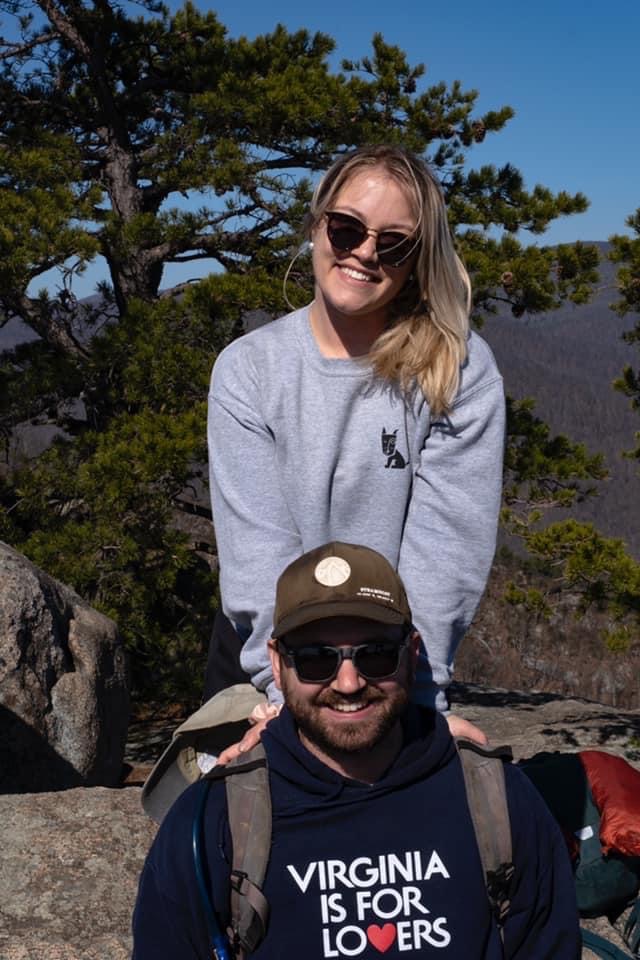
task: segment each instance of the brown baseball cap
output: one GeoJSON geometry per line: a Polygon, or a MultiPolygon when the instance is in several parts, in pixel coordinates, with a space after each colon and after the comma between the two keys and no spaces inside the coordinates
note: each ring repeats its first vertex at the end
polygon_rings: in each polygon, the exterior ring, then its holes
{"type": "Polygon", "coordinates": [[[386,558],[374,550],[364,546],[332,541],[306,553],[288,566],[277,581],[273,637],[278,638],[306,623],[337,616],[359,617],[390,624],[411,624],[412,616],[404,587],[398,575],[386,558]]]}

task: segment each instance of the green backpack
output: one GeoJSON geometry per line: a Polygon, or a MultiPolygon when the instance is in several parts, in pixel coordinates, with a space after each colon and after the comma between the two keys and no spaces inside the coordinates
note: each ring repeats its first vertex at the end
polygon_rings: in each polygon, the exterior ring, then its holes
{"type": "MultiPolygon", "coordinates": [[[[541,752],[528,759],[521,761],[517,764],[537,788],[575,851],[574,874],[577,904],[580,915],[585,918],[606,916],[613,923],[637,896],[640,890],[640,858],[613,853],[607,856],[603,854],[600,839],[600,814],[594,802],[586,773],[578,754],[541,752]]],[[[615,960],[626,960],[628,955],[605,939],[582,928],[583,944],[599,957],[615,960]]],[[[640,899],[628,919],[622,936],[635,957],[640,957],[640,899]]]]}
{"type": "Polygon", "coordinates": [[[584,918],[605,916],[614,921],[638,894],[640,887],[640,859],[619,854],[603,855],[600,840],[600,815],[594,801],[586,774],[578,754],[541,752],[518,764],[538,790],[576,852],[574,870],[578,908],[584,918]]]}

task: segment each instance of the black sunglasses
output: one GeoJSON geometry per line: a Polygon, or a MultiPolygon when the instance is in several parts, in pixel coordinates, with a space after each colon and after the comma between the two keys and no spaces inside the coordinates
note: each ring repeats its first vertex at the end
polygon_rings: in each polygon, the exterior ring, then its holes
{"type": "MultiPolygon", "coordinates": [[[[356,217],[346,214],[330,211],[325,214],[327,221],[327,233],[330,243],[338,252],[350,252],[363,244],[370,232],[366,225],[356,217]]],[[[384,265],[396,267],[405,262],[417,247],[420,239],[419,235],[413,234],[409,235],[395,231],[383,231],[376,234],[376,250],[379,261],[384,265]]]]}
{"type": "Polygon", "coordinates": [[[392,677],[398,670],[401,657],[407,648],[407,637],[400,643],[389,640],[378,640],[366,642],[353,646],[338,647],[328,646],[308,646],[296,648],[288,648],[280,640],[277,647],[281,653],[292,661],[297,677],[301,682],[314,683],[324,683],[333,680],[337,674],[343,660],[350,659],[358,672],[364,679],[373,681],[382,680],[392,677]]]}

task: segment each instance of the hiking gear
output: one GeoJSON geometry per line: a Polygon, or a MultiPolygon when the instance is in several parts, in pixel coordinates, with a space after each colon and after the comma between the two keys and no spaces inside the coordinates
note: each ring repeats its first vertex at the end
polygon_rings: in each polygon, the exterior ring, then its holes
{"type": "MultiPolygon", "coordinates": [[[[600,811],[594,800],[581,752],[573,754],[543,752],[519,763],[520,768],[531,779],[565,833],[574,862],[574,875],[578,908],[582,917],[606,916],[611,919],[617,917],[637,894],[640,887],[640,858],[632,858],[617,850],[611,850],[608,855],[604,853],[601,841],[601,822],[607,808],[600,811]]],[[[612,756],[599,751],[588,751],[591,766],[595,764],[594,754],[599,752],[606,761],[612,756]]],[[[617,760],[616,769],[628,765],[620,758],[611,758],[617,760]]],[[[628,821],[633,822],[632,814],[627,813],[628,821]]],[[[615,792],[615,787],[609,784],[610,791],[615,792]]]]}
{"type": "Polygon", "coordinates": [[[640,957],[640,898],[638,898],[626,921],[623,933],[623,937],[630,948],[634,957],[640,957]]]}
{"type": "MultiPolygon", "coordinates": [[[[201,836],[204,828],[204,812],[207,792],[212,780],[224,780],[227,798],[227,813],[233,845],[233,859],[230,884],[231,924],[227,931],[234,956],[239,956],[241,951],[252,952],[265,936],[269,911],[268,903],[261,891],[268,862],[271,843],[272,815],[266,758],[262,745],[258,744],[252,750],[221,767],[217,767],[208,773],[202,786],[203,798],[199,804],[194,822],[194,835],[201,836]]],[[[196,875],[203,874],[202,847],[193,847],[196,875]]],[[[214,913],[207,889],[199,886],[207,916],[214,913]]],[[[209,927],[214,947],[213,928],[209,927]]]]}
{"type": "Polygon", "coordinates": [[[395,570],[383,555],[367,547],[334,541],[306,553],[291,563],[279,577],[277,584],[272,637],[279,638],[298,627],[310,622],[338,616],[360,617],[382,623],[410,625],[412,621],[410,609],[404,588],[395,570]]]}
{"type": "Polygon", "coordinates": [[[631,960],[628,954],[604,938],[581,927],[582,942],[590,951],[603,960],[631,960]]]}
{"type": "Polygon", "coordinates": [[[601,812],[600,836],[604,854],[614,851],[634,857],[640,857],[640,772],[634,768],[623,758],[600,750],[580,751],[580,759],[585,769],[595,804],[601,812]]]}
{"type": "MultiPolygon", "coordinates": [[[[565,832],[571,836],[578,855],[574,870],[577,903],[582,917],[618,916],[640,889],[640,859],[611,854],[603,857],[600,841],[600,815],[592,798],[581,754],[538,754],[519,765],[535,784],[565,832]]],[[[248,726],[247,718],[257,705],[266,703],[265,697],[249,685],[239,685],[221,692],[175,730],[171,743],[157,762],[143,789],[142,804],[149,815],[160,821],[175,798],[191,783],[201,778],[214,763],[214,757],[225,747],[241,738],[248,726]]],[[[509,910],[508,886],[513,873],[509,848],[501,845],[511,837],[504,795],[502,764],[483,764],[486,751],[467,741],[458,741],[468,796],[476,798],[469,803],[483,866],[492,912],[500,925],[509,910]],[[492,796],[478,822],[477,812],[484,796],[492,796]],[[470,777],[486,777],[485,784],[477,788],[468,782],[470,777]],[[471,754],[477,758],[477,766],[471,769],[466,759],[471,754]]],[[[238,873],[236,897],[244,904],[242,873],[246,873],[253,887],[259,888],[264,876],[234,865],[238,873]]],[[[239,768],[237,762],[215,773],[215,779],[225,778],[228,790],[244,781],[235,774],[239,768]]],[[[234,937],[246,945],[251,920],[233,919],[234,937]]],[[[630,926],[632,943],[638,944],[640,923],[636,915],[630,926]]],[[[358,646],[348,651],[359,667],[362,655],[358,646]]],[[[259,832],[260,836],[270,837],[270,821],[259,832]]],[[[261,938],[266,921],[262,918],[256,924],[261,938]]],[[[267,806],[262,795],[255,805],[266,811],[267,806]]],[[[590,766],[599,759],[590,751],[590,766]]],[[[245,755],[240,759],[245,766],[249,757],[245,755]]],[[[509,757],[498,751],[502,760],[509,757]]],[[[330,656],[336,659],[334,647],[330,656]]]]}
{"type": "Polygon", "coordinates": [[[366,680],[375,681],[387,679],[395,675],[399,667],[402,654],[407,650],[407,639],[400,643],[382,639],[361,643],[354,646],[335,647],[327,646],[307,646],[290,649],[279,640],[277,649],[292,662],[298,679],[305,683],[328,683],[334,679],[344,659],[350,659],[356,671],[366,680]]]}
{"type": "MultiPolygon", "coordinates": [[[[506,951],[490,908],[460,761],[445,720],[431,711],[410,706],[403,718],[404,744],[390,768],[372,785],[344,778],[303,746],[293,717],[287,709],[267,725],[261,737],[269,765],[269,790],[272,800],[272,842],[262,892],[271,905],[268,935],[250,955],[257,960],[283,956],[319,960],[326,954],[362,945],[365,956],[384,952],[386,957],[412,956],[451,943],[451,952],[468,960],[501,960],[513,947],[520,960],[578,960],[579,936],[571,873],[561,832],[533,786],[514,765],[503,764],[515,855],[518,859],[510,893],[512,902],[505,924],[506,951]]],[[[194,870],[192,828],[202,787],[195,785],[177,800],[155,838],[143,872],[134,915],[134,960],[204,960],[211,957],[211,945],[194,870]]],[[[208,892],[223,932],[231,926],[230,877],[234,859],[225,785],[217,783],[210,787],[204,815],[204,866],[208,892]]]]}
{"type": "Polygon", "coordinates": [[[204,840],[204,810],[210,784],[209,780],[201,783],[200,797],[192,829],[192,845],[196,877],[200,898],[204,911],[212,949],[215,960],[230,960],[228,945],[219,927],[218,921],[209,896],[204,868],[203,846],[204,840]]]}
{"type": "Polygon", "coordinates": [[[142,807],[151,818],[160,823],[174,801],[186,787],[200,779],[206,771],[212,767],[218,754],[229,745],[239,741],[250,726],[248,719],[256,705],[266,702],[266,697],[250,684],[238,684],[219,692],[174,730],[171,742],[154,766],[143,787],[142,794],[142,807]]]}
{"type": "Polygon", "coordinates": [[[510,889],[515,867],[512,858],[512,838],[504,776],[504,762],[512,762],[513,755],[510,747],[485,748],[472,741],[460,738],[456,742],[461,761],[468,801],[484,872],[487,891],[493,915],[501,931],[510,907],[510,889]]]}

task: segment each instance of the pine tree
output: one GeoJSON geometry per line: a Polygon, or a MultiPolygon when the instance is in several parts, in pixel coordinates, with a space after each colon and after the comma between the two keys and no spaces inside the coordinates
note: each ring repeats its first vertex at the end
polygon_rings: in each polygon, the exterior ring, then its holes
{"type": "MultiPolygon", "coordinates": [[[[634,232],[632,237],[619,235],[609,238],[612,245],[610,257],[614,262],[620,264],[618,271],[618,285],[621,298],[611,306],[623,317],[630,312],[637,314],[634,327],[624,334],[624,338],[628,343],[640,346],[640,207],[627,218],[627,226],[634,232]]],[[[640,411],[640,365],[636,369],[630,364],[625,367],[620,378],[615,381],[614,387],[630,398],[633,409],[640,411]]],[[[640,460],[640,431],[635,436],[636,444],[634,449],[629,451],[629,455],[640,460]]]]}
{"type": "MultiPolygon", "coordinates": [[[[243,316],[251,308],[283,313],[282,278],[298,240],[314,177],[339,154],[365,142],[398,142],[426,156],[441,179],[459,249],[473,277],[475,321],[504,303],[516,316],[550,309],[566,299],[584,303],[597,276],[597,251],[589,246],[525,246],[515,236],[522,229],[541,236],[553,218],[585,210],[585,196],[526,187],[513,166],[469,168],[474,144],[501,130],[514,114],[508,105],[478,115],[476,91],[442,83],[427,85],[423,65],[410,66],[404,53],[375,34],[370,55],[334,70],[328,62],[335,42],[324,34],[278,28],[254,40],[230,38],[214,12],[201,13],[191,2],[173,14],[155,0],[143,0],[137,17],[109,0],[0,0],[0,10],[16,29],[0,40],[0,324],[20,316],[41,338],[0,359],[0,429],[8,451],[13,427],[26,420],[49,424],[59,433],[55,445],[36,461],[0,476],[0,534],[117,619],[134,653],[135,683],[158,693],[166,678],[200,690],[200,666],[213,606],[215,560],[180,527],[184,488],[201,482],[207,376],[218,349],[241,330],[243,316]],[[165,265],[213,260],[223,272],[167,297],[160,293],[165,265]],[[96,303],[76,305],[73,280],[100,253],[110,274],[96,303]],[[31,292],[51,266],[63,271],[58,294],[31,292]]],[[[525,403],[512,407],[507,496],[513,514],[518,499],[568,503],[602,475],[602,463],[574,444],[548,436],[525,403]]],[[[303,302],[312,284],[307,266],[299,261],[290,279],[290,295],[303,302]]]]}

